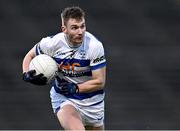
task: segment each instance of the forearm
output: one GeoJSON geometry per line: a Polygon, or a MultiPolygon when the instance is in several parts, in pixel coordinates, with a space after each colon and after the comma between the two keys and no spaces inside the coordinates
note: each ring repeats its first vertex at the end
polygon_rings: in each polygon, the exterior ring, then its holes
{"type": "Polygon", "coordinates": [[[80,94],[81,93],[87,93],[95,91],[100,90],[104,88],[105,82],[97,79],[93,80],[90,80],[81,84],[78,84],[80,94]]]}
{"type": "Polygon", "coordinates": [[[31,61],[35,56],[34,48],[30,50],[26,55],[23,60],[22,67],[23,72],[27,72],[29,69],[29,65],[31,61]]]}

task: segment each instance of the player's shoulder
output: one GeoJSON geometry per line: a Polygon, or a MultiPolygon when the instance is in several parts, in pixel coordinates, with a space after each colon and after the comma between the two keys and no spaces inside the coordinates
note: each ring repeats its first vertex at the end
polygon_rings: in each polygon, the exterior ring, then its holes
{"type": "Polygon", "coordinates": [[[64,40],[64,33],[63,32],[59,32],[61,33],[57,33],[56,35],[48,36],[52,39],[55,40],[64,40]]]}
{"type": "Polygon", "coordinates": [[[87,42],[91,48],[98,48],[103,46],[101,41],[99,39],[89,32],[86,31],[85,36],[87,42]]]}
{"type": "Polygon", "coordinates": [[[64,34],[63,33],[59,33],[54,35],[53,35],[42,38],[41,42],[40,40],[41,45],[45,45],[49,47],[56,46],[57,43],[63,43],[59,41],[64,41],[64,34]]]}
{"type": "Polygon", "coordinates": [[[89,42],[94,42],[101,43],[101,41],[96,37],[94,37],[96,36],[91,33],[86,31],[85,34],[86,39],[89,39],[91,41],[89,42]]]}
{"type": "Polygon", "coordinates": [[[37,44],[36,45],[36,51],[40,50],[46,54],[51,55],[49,56],[53,56],[56,51],[60,48],[63,47],[63,42],[60,41],[62,41],[64,37],[63,33],[59,33],[53,36],[48,36],[44,38],[42,38],[42,40],[37,44]]]}

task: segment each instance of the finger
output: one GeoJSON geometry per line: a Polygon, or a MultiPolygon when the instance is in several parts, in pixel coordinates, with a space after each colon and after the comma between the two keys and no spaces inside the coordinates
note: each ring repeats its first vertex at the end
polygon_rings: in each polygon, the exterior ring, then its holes
{"type": "Polygon", "coordinates": [[[65,88],[67,84],[68,83],[59,83],[59,85],[63,88],[65,88]]]}
{"type": "Polygon", "coordinates": [[[60,83],[67,83],[67,81],[58,77],[56,77],[57,81],[60,83]]]}
{"type": "Polygon", "coordinates": [[[35,70],[31,70],[27,72],[31,75],[33,75],[37,72],[35,70]]]}
{"type": "Polygon", "coordinates": [[[59,92],[62,94],[67,95],[68,93],[68,91],[65,91],[63,90],[59,92]]]}
{"type": "Polygon", "coordinates": [[[47,78],[46,77],[42,77],[42,81],[47,82],[47,78]]]}
{"type": "Polygon", "coordinates": [[[63,82],[67,83],[69,82],[64,79],[63,78],[61,82],[63,82]]]}
{"type": "Polygon", "coordinates": [[[62,79],[57,76],[54,77],[59,81],[62,81],[60,80],[62,79]]]}
{"type": "Polygon", "coordinates": [[[47,81],[47,77],[41,76],[42,77],[38,77],[39,81],[44,81],[42,82],[47,81]]]}
{"type": "Polygon", "coordinates": [[[45,75],[41,73],[37,75],[35,76],[37,77],[43,77],[45,75]]]}

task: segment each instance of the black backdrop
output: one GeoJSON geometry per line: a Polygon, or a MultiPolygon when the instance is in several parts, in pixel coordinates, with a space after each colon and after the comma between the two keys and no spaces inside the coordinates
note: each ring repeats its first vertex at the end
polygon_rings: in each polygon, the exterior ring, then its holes
{"type": "Polygon", "coordinates": [[[22,81],[21,79],[22,71],[21,66],[23,58],[29,49],[43,37],[55,34],[59,32],[61,23],[60,18],[60,13],[63,8],[74,5],[79,6],[85,10],[87,15],[87,29],[101,40],[104,44],[106,53],[107,63],[106,106],[106,115],[105,119],[106,129],[180,129],[180,86],[180,51],[180,39],[179,35],[180,25],[180,0],[85,0],[87,1],[79,0],[0,0],[0,59],[1,63],[0,74],[0,129],[60,129],[58,122],[52,111],[49,96],[49,86],[41,87],[33,86],[22,81]]]}

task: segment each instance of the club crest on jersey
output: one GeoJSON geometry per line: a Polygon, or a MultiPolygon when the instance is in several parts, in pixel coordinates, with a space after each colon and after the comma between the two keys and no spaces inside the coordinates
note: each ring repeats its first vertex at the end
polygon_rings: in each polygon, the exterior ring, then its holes
{"type": "Polygon", "coordinates": [[[85,58],[86,54],[85,50],[81,50],[80,53],[80,58],[85,58]]]}

